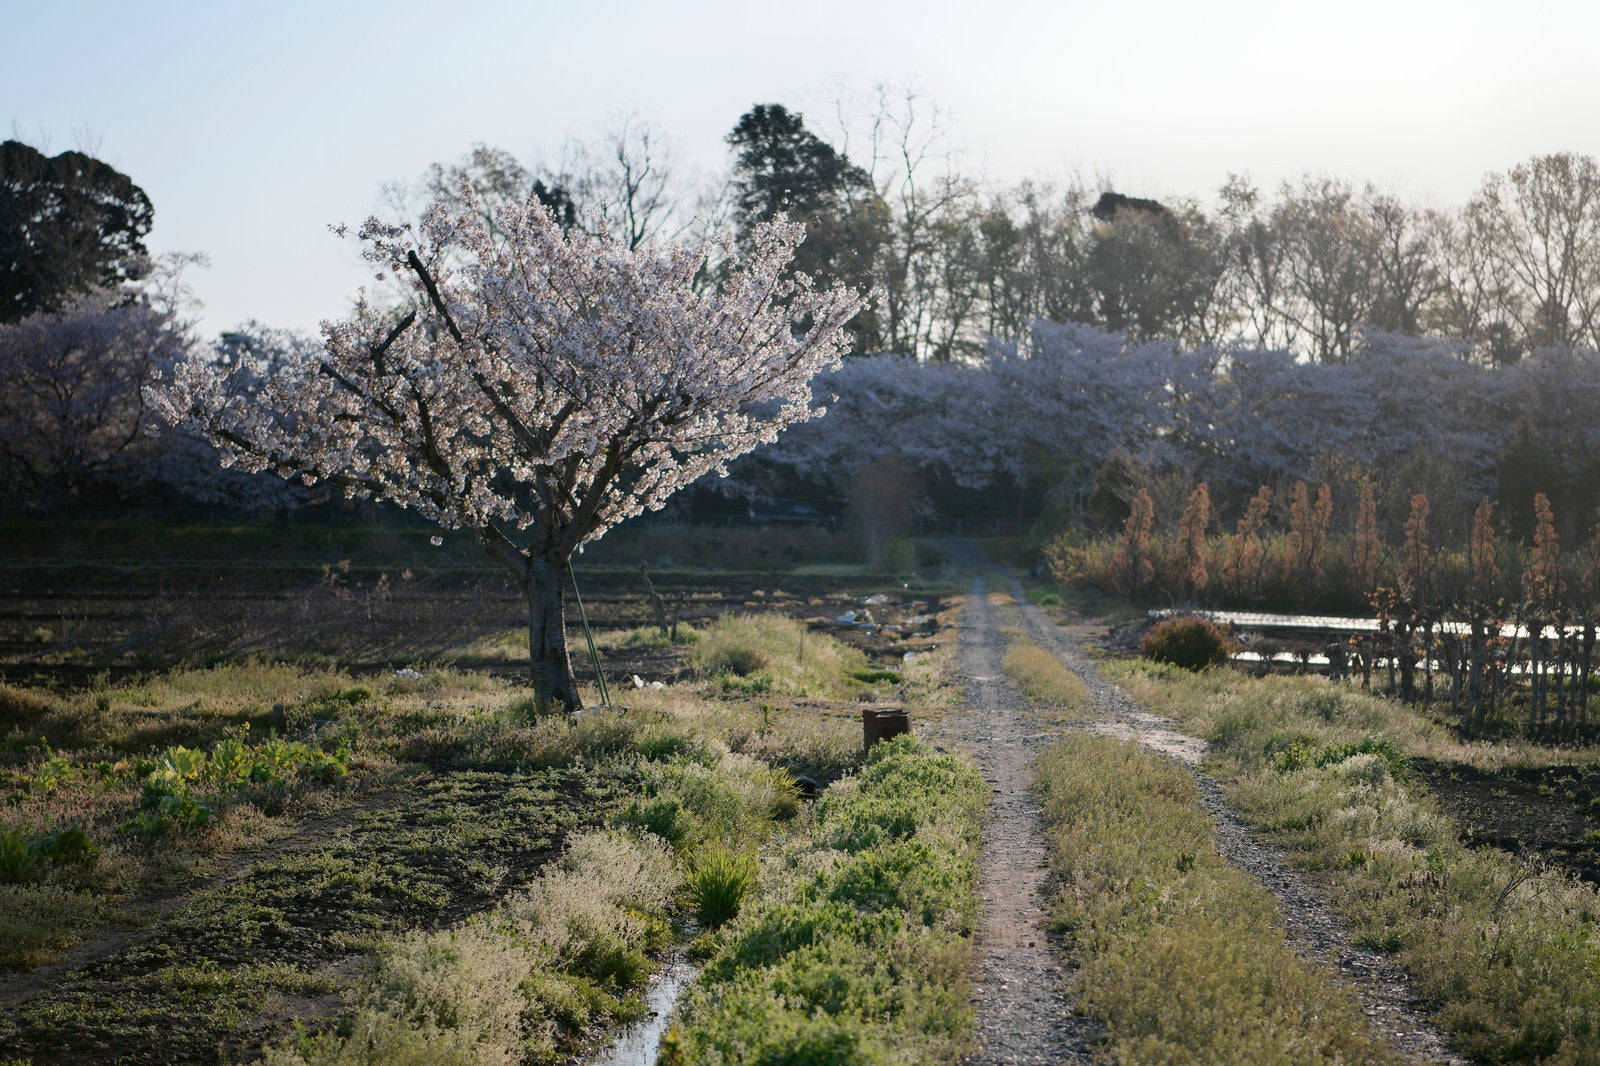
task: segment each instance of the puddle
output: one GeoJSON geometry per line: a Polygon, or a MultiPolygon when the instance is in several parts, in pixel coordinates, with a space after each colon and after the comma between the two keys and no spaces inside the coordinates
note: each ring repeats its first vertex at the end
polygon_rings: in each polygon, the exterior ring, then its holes
{"type": "Polygon", "coordinates": [[[698,967],[682,957],[677,957],[653,979],[646,995],[646,1016],[623,1029],[614,1043],[589,1062],[589,1066],[654,1066],[661,1036],[670,1025],[676,1002],[682,991],[698,972],[698,967]]]}

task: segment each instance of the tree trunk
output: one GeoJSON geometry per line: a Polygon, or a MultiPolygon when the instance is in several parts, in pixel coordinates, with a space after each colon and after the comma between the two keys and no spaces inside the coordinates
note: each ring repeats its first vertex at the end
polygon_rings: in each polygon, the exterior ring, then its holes
{"type": "Polygon", "coordinates": [[[582,705],[567,649],[564,624],[564,596],[566,569],[564,561],[537,557],[530,558],[524,587],[529,609],[530,676],[536,700],[552,709],[579,710],[582,705]]]}

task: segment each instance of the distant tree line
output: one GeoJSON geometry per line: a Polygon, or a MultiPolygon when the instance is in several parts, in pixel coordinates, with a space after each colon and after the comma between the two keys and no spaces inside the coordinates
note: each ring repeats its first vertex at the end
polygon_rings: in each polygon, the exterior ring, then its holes
{"type": "Polygon", "coordinates": [[[1362,484],[1376,492],[1378,519],[1389,537],[1399,538],[1412,494],[1425,493],[1433,500],[1435,534],[1445,543],[1464,543],[1477,502],[1491,499],[1502,531],[1525,542],[1534,532],[1533,494],[1544,493],[1563,517],[1569,538],[1593,523],[1600,501],[1600,355],[1589,349],[1543,349],[1513,364],[1489,365],[1464,357],[1466,344],[1362,331],[1345,361],[1313,363],[1282,350],[1239,346],[1185,348],[1168,341],[1135,342],[1097,327],[1036,322],[1025,342],[993,344],[980,359],[910,368],[902,357],[888,355],[849,360],[820,386],[833,398],[827,419],[798,428],[734,472],[758,492],[805,481],[832,495],[840,508],[857,493],[856,474],[865,463],[892,460],[927,501],[946,512],[1004,514],[997,501],[1025,498],[1021,514],[1042,516],[1047,527],[1120,528],[1140,492],[1154,497],[1156,513],[1175,522],[1196,482],[1208,482],[1213,514],[1230,523],[1246,511],[1261,485],[1272,486],[1281,510],[1294,482],[1327,483],[1341,513],[1351,513],[1362,484]]]}
{"type": "MultiPolygon", "coordinates": [[[[15,140],[0,143],[0,489],[8,512],[42,512],[139,498],[274,507],[304,498],[295,488],[223,467],[214,448],[188,432],[158,432],[142,388],[158,373],[166,371],[198,343],[185,316],[188,299],[180,277],[187,257],[152,258],[143,242],[155,220],[150,198],[126,174],[79,151],[66,151],[51,157],[15,140]]],[[[210,347],[217,361],[246,368],[234,387],[253,389],[274,364],[310,341],[293,333],[250,323],[221,335],[210,347]]]]}
{"type": "MultiPolygon", "coordinates": [[[[879,301],[852,325],[855,358],[830,381],[834,412],[734,471],[749,491],[802,491],[843,508],[859,482],[903,487],[898,470],[935,506],[1114,524],[1124,519],[1138,487],[1160,495],[1206,479],[1222,514],[1236,514],[1257,485],[1326,480],[1345,498],[1368,476],[1398,513],[1411,491],[1428,491],[1443,524],[1461,527],[1477,498],[1497,496],[1508,532],[1532,530],[1528,488],[1546,493],[1563,515],[1587,514],[1600,502],[1595,367],[1600,325],[1600,165],[1586,155],[1543,155],[1488,178],[1464,207],[1442,209],[1334,178],[1306,177],[1268,194],[1232,177],[1212,202],[1140,199],[1078,182],[987,185],[960,174],[939,109],[917,94],[883,90],[829,139],[781,103],[752,106],[728,132],[729,171],[696,183],[675,164],[664,133],[635,117],[536,164],[486,145],[388,192],[414,215],[471,182],[486,213],[500,202],[538,198],[563,226],[599,231],[632,248],[652,240],[707,239],[731,258],[762,222],[783,211],[808,226],[795,269],[880,293],[879,301]]],[[[301,490],[220,467],[208,445],[175,432],[157,436],[138,386],[195,345],[250,370],[231,379],[247,390],[276,362],[318,340],[250,322],[209,342],[194,336],[174,264],[152,263],[143,243],[154,218],[148,197],[126,176],[80,152],[49,157],[13,140],[0,148],[0,370],[0,483],[13,510],[132,495],[278,507],[305,498],[301,490]]],[[[717,285],[726,265],[713,254],[696,284],[717,285]]]]}
{"type": "Polygon", "coordinates": [[[1587,155],[1542,155],[1487,177],[1465,206],[1447,207],[1413,202],[1370,184],[1311,174],[1267,192],[1232,175],[1209,204],[1193,198],[1145,200],[1075,181],[987,185],[960,173],[937,107],[920,96],[883,90],[851,125],[866,129],[857,156],[819,136],[800,113],[779,104],[755,105],[729,131],[730,170],[694,189],[673,165],[664,135],[638,120],[628,120],[594,146],[570,145],[560,163],[528,168],[504,151],[480,146],[456,164],[436,167],[419,189],[427,197],[448,197],[460,177],[513,196],[538,195],[572,225],[602,224],[630,243],[693,229],[737,243],[780,210],[807,223],[809,234],[795,269],[883,293],[878,311],[855,326],[858,354],[888,352],[932,363],[979,357],[992,339],[1025,342],[1036,319],[1096,326],[1138,342],[1164,339],[1189,347],[1235,344],[1286,350],[1317,363],[1350,359],[1366,330],[1459,342],[1462,357],[1493,366],[1513,362],[1543,348],[1600,347],[1600,164],[1587,155]]]}

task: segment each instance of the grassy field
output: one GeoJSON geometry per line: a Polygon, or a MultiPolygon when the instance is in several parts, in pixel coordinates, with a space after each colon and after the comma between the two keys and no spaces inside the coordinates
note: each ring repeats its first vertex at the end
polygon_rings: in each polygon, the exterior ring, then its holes
{"type": "Polygon", "coordinates": [[[681,1019],[663,1042],[662,1064],[825,1063],[955,1063],[972,1050],[974,1022],[968,974],[978,907],[978,845],[988,793],[974,764],[959,756],[933,752],[907,736],[876,746],[860,775],[834,786],[777,852],[762,899],[705,946],[712,958],[683,1001],[681,1019]]]}
{"type": "Polygon", "coordinates": [[[1250,678],[1222,669],[1200,674],[1129,661],[1113,668],[1136,695],[1213,744],[1208,766],[1227,784],[1229,801],[1319,878],[1363,944],[1393,954],[1410,973],[1414,988],[1467,1055],[1490,1062],[1600,1063],[1600,895],[1595,884],[1537,856],[1475,844],[1415,770],[1419,760],[1465,772],[1593,762],[1595,751],[1463,742],[1413,708],[1316,678],[1250,678]]]}
{"type": "MultiPolygon", "coordinates": [[[[265,599],[227,599],[231,629],[214,643],[205,611],[187,616],[201,661],[165,663],[165,644],[135,662],[86,615],[63,646],[12,648],[10,680],[0,691],[0,973],[0,1045],[11,1062],[216,1062],[333,1063],[562,1062],[640,1012],[648,976],[700,929],[702,954],[726,951],[746,909],[792,898],[794,854],[830,824],[803,795],[819,788],[828,811],[862,788],[860,699],[896,699],[933,713],[950,699],[926,624],[899,633],[898,616],[929,613],[917,590],[871,576],[798,578],[782,556],[814,531],[766,543],[725,533],[719,548],[674,541],[680,555],[750,550],[763,570],[693,571],[651,560],[655,585],[678,599],[678,640],[659,635],[631,563],[594,561],[596,634],[617,707],[541,718],[517,678],[520,635],[449,569],[403,576],[422,548],[407,531],[298,533],[283,547],[257,529],[145,538],[90,530],[60,550],[83,561],[29,576],[99,598],[217,580],[238,566],[237,550],[283,549],[244,583],[265,599]],[[356,663],[275,640],[299,616],[301,633],[368,625],[356,663]],[[822,621],[886,587],[899,595],[872,608],[889,625],[869,633],[822,621]],[[381,566],[419,590],[404,612],[373,597],[381,566]],[[456,610],[488,613],[489,619],[428,621],[427,639],[403,633],[405,620],[456,610]],[[318,564],[330,548],[373,551],[365,567],[318,564]],[[195,567],[163,571],[158,559],[187,554],[195,567]],[[126,557],[143,551],[158,560],[132,573],[126,557]]],[[[927,1047],[956,1048],[970,1029],[970,1007],[957,996],[927,1047]]],[[[20,631],[42,587],[14,590],[9,626],[20,631]]],[[[976,906],[970,884],[958,880],[940,903],[966,915],[976,906]]],[[[43,552],[47,542],[12,532],[14,548],[43,552]]],[[[957,922],[947,934],[956,953],[970,929],[957,922]]],[[[616,551],[666,550],[646,537],[616,551]]]]}

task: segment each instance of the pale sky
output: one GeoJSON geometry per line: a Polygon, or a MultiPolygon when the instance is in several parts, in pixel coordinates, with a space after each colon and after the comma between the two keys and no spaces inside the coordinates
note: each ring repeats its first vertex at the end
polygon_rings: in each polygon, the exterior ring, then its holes
{"type": "Polygon", "coordinates": [[[823,128],[841,88],[865,93],[877,82],[912,83],[952,114],[963,171],[993,183],[1082,177],[1137,196],[1210,198],[1231,171],[1248,174],[1265,190],[1308,171],[1379,184],[1440,207],[1462,204],[1484,177],[1538,154],[1567,150],[1600,156],[1600,5],[1576,0],[1359,0],[1315,5],[1287,0],[988,0],[984,2],[816,0],[780,5],[749,0],[536,2],[275,0],[271,3],[6,1],[0,11],[0,131],[52,153],[84,147],[130,176],[155,204],[151,250],[205,253],[211,266],[190,273],[208,335],[250,319],[312,331],[321,318],[340,315],[369,274],[327,225],[358,222],[380,207],[383,183],[417,178],[431,162],[455,160],[478,141],[509,149],[525,161],[556,157],[567,138],[596,136],[620,113],[635,112],[669,133],[679,164],[712,173],[727,165],[726,133],[754,103],[783,102],[823,128]]]}

